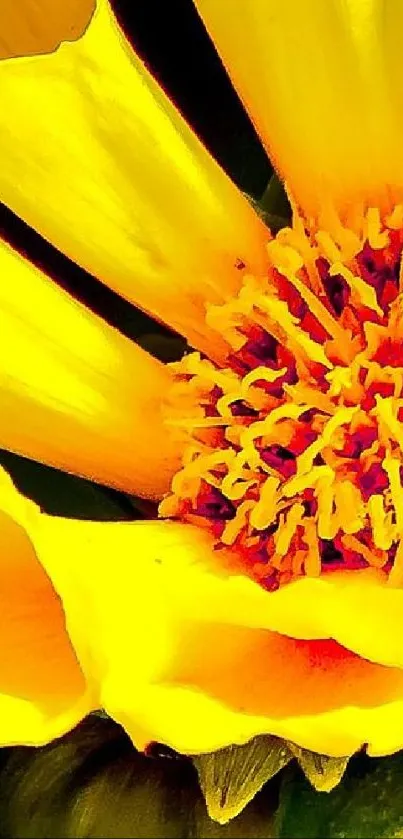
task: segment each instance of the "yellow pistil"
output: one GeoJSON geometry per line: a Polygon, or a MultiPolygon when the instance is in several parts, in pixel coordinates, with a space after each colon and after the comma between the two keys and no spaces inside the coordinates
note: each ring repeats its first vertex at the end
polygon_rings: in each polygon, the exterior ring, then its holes
{"type": "Polygon", "coordinates": [[[401,257],[403,242],[403,209],[398,207],[384,220],[376,208],[370,208],[361,221],[361,234],[336,226],[332,234],[320,230],[314,235],[303,229],[298,219],[292,230],[283,230],[268,244],[269,270],[265,277],[246,276],[238,296],[208,310],[207,320],[229,344],[226,367],[219,367],[194,352],[172,367],[176,377],[167,420],[189,441],[183,467],[172,483],[172,493],[161,505],[161,515],[199,523],[214,533],[218,545],[231,545],[248,572],[271,590],[301,574],[316,576],[325,570],[374,566],[389,571],[391,583],[403,580],[401,544],[403,525],[403,301],[401,285],[401,257]]]}

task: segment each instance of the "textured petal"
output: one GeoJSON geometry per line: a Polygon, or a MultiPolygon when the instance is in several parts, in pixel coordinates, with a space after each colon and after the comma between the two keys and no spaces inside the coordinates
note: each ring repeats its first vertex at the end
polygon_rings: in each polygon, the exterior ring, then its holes
{"type": "Polygon", "coordinates": [[[26,55],[52,52],[64,40],[75,40],[83,34],[95,5],[95,0],[64,0],[55,4],[55,0],[36,0],[17,0],[11,3],[7,0],[0,0],[0,58],[7,58],[26,55]]]}
{"type": "Polygon", "coordinates": [[[251,207],[203,147],[126,42],[106,0],[101,0],[84,36],[73,43],[65,43],[52,55],[5,61],[0,64],[0,150],[3,163],[0,174],[0,199],[66,254],[124,296],[182,332],[196,347],[207,348],[211,337],[205,323],[205,302],[221,300],[240,283],[239,261],[258,271],[265,262],[264,245],[268,234],[251,207]]]}
{"type": "MultiPolygon", "coordinates": [[[[38,560],[29,532],[38,514],[34,506],[19,498],[3,471],[0,475],[0,736],[0,745],[24,744],[39,745],[63,734],[76,725],[79,720],[94,707],[87,685],[66,632],[63,609],[49,579],[38,560]]],[[[57,545],[53,545],[53,550],[57,552],[57,545]]]]}
{"type": "Polygon", "coordinates": [[[400,146],[403,132],[402,88],[403,66],[401,35],[403,24],[403,6],[399,0],[241,0],[195,0],[196,5],[265,146],[297,200],[308,213],[317,216],[332,203],[342,214],[353,200],[388,206],[403,196],[403,165],[400,146]]]}
{"type": "MultiPolygon", "coordinates": [[[[285,737],[306,748],[338,756],[351,753],[367,742],[373,753],[390,752],[403,746],[403,730],[399,722],[403,709],[403,669],[367,662],[333,640],[320,639],[310,613],[306,619],[314,640],[293,639],[273,630],[285,617],[275,594],[270,594],[232,568],[230,552],[213,553],[209,536],[193,526],[162,522],[140,522],[119,524],[67,523],[42,517],[42,531],[35,536],[41,559],[65,607],[68,630],[85,674],[100,683],[101,704],[127,729],[138,748],[155,739],[184,752],[210,751],[232,743],[243,743],[257,734],[268,733],[285,737]],[[47,549],[57,534],[61,549],[57,557],[47,549]],[[113,551],[113,565],[108,561],[113,551]]],[[[306,605],[315,610],[314,600],[306,605]]]]}
{"type": "Polygon", "coordinates": [[[403,651],[401,639],[403,628],[403,589],[394,588],[388,584],[387,576],[384,572],[369,568],[361,571],[330,572],[318,578],[302,578],[280,589],[271,596],[271,629],[301,639],[334,639],[345,647],[373,662],[403,669],[403,651]]]}
{"type": "Polygon", "coordinates": [[[171,477],[178,465],[178,453],[163,424],[161,402],[169,386],[169,374],[165,367],[73,299],[5,244],[0,243],[0,446],[46,463],[125,490],[158,498],[168,488],[171,477]]]}

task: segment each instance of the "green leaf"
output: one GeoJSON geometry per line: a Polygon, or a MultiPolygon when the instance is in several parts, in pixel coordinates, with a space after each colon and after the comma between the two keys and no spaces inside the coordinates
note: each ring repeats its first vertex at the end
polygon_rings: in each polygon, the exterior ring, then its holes
{"type": "Polygon", "coordinates": [[[43,748],[13,748],[0,751],[0,836],[9,839],[100,839],[135,839],[240,839],[269,839],[272,835],[272,814],[278,799],[278,791],[263,790],[240,816],[223,827],[209,817],[197,780],[197,774],[190,760],[171,753],[170,757],[148,757],[136,751],[124,731],[112,721],[91,715],[71,733],[43,748]]]}
{"type": "Polygon", "coordinates": [[[403,836],[403,752],[387,758],[375,759],[361,755],[351,760],[347,771],[341,783],[329,793],[315,792],[307,781],[293,773],[289,773],[283,784],[280,807],[276,819],[276,829],[279,839],[291,836],[295,839],[354,839],[386,839],[403,836]]]}
{"type": "Polygon", "coordinates": [[[272,234],[276,234],[280,230],[290,224],[292,212],[284,189],[277,175],[273,174],[269,182],[268,186],[261,199],[257,200],[252,196],[246,193],[243,193],[259,217],[267,226],[272,234]]]}
{"type": "Polygon", "coordinates": [[[328,792],[334,788],[339,783],[345,772],[350,757],[336,758],[310,751],[299,747],[292,743],[288,743],[288,747],[297,760],[306,777],[317,791],[328,792]]]}
{"type": "Polygon", "coordinates": [[[274,171],[269,181],[265,191],[258,203],[263,211],[267,213],[283,219],[287,224],[291,217],[291,207],[283,183],[274,171]]]}
{"type": "Polygon", "coordinates": [[[205,799],[210,817],[221,824],[225,824],[239,814],[268,780],[276,774],[292,759],[292,755],[284,741],[278,738],[265,736],[255,738],[243,746],[231,746],[213,753],[197,756],[193,760],[198,772],[200,785],[205,799]]]}

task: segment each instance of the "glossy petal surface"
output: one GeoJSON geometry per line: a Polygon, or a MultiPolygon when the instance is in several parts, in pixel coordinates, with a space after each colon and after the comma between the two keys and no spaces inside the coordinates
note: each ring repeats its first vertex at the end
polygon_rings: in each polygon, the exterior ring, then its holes
{"type": "Polygon", "coordinates": [[[331,208],[345,216],[352,202],[389,208],[403,196],[403,168],[400,150],[402,131],[402,87],[403,67],[401,45],[403,8],[399,0],[285,0],[219,0],[195,0],[196,5],[265,146],[298,203],[307,213],[326,222],[331,208]]]}
{"type": "Polygon", "coordinates": [[[5,473],[1,471],[0,476],[0,670],[0,742],[1,746],[17,744],[39,745],[63,734],[75,725],[93,706],[90,693],[67,634],[62,606],[49,578],[40,563],[30,536],[38,514],[36,509],[17,494],[5,473]]]}
{"type": "MultiPolygon", "coordinates": [[[[285,737],[303,747],[337,756],[349,754],[368,742],[370,751],[379,755],[400,748],[403,742],[400,718],[403,708],[403,669],[368,662],[325,634],[332,631],[331,614],[325,627],[319,596],[306,603],[305,624],[296,587],[289,585],[288,609],[280,594],[264,592],[258,585],[231,568],[231,553],[212,551],[209,536],[193,526],[159,522],[112,524],[65,523],[43,518],[42,532],[37,534],[39,554],[65,606],[68,629],[85,674],[100,685],[101,704],[125,727],[139,748],[156,739],[186,753],[210,751],[232,743],[243,743],[257,734],[267,733],[285,737]],[[62,550],[58,557],[53,556],[47,548],[57,531],[62,550]],[[114,550],[114,565],[107,560],[114,550]],[[84,603],[87,620],[82,622],[84,603]],[[293,604],[299,616],[294,619],[293,604]]],[[[355,621],[361,620],[356,602],[355,621]]],[[[364,616],[365,599],[359,607],[364,616]]]]}
{"type": "Polygon", "coordinates": [[[158,498],[168,487],[179,460],[179,451],[171,442],[162,418],[161,405],[170,384],[169,371],[160,363],[78,303],[4,243],[0,244],[0,446],[51,465],[124,490],[158,498]]]}
{"type": "Polygon", "coordinates": [[[243,262],[253,270],[260,270],[265,262],[264,243],[269,235],[247,202],[207,152],[127,43],[106,0],[98,0],[96,10],[84,35],[76,41],[63,44],[55,53],[0,62],[0,151],[3,163],[0,178],[0,199],[63,252],[121,294],[184,334],[192,344],[219,355],[224,346],[205,324],[205,302],[221,300],[240,284],[239,262],[243,262]]]}

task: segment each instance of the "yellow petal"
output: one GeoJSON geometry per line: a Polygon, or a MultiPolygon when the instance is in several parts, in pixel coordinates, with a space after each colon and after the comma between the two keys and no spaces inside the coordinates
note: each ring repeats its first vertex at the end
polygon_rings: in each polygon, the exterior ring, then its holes
{"type": "Polygon", "coordinates": [[[205,349],[214,334],[205,325],[205,302],[221,300],[240,283],[240,260],[256,271],[265,265],[264,243],[268,234],[251,207],[203,147],[126,42],[106,0],[101,0],[84,36],[73,43],[65,43],[52,55],[3,61],[0,65],[0,149],[2,164],[0,175],[0,199],[57,247],[118,292],[183,333],[195,346],[205,349]]]}
{"type": "Polygon", "coordinates": [[[95,5],[95,0],[65,0],[61,3],[50,0],[34,0],[17,0],[11,3],[7,0],[0,0],[0,58],[8,58],[18,56],[51,52],[64,40],[74,40],[82,35],[95,5]]]}
{"type": "MultiPolygon", "coordinates": [[[[367,742],[372,753],[386,753],[402,747],[403,669],[368,662],[330,639],[300,640],[273,631],[282,617],[276,595],[263,591],[251,580],[231,570],[231,554],[227,551],[212,552],[210,536],[193,526],[162,522],[109,523],[65,522],[43,516],[35,540],[39,556],[64,604],[68,630],[84,673],[99,684],[101,705],[124,726],[139,749],[154,739],[188,753],[211,751],[232,743],[242,744],[258,734],[272,734],[289,739],[301,747],[336,756],[347,756],[367,742]],[[48,548],[56,539],[61,546],[57,556],[48,548]]],[[[308,614],[307,625],[315,623],[308,614]]]]}
{"type": "Polygon", "coordinates": [[[303,577],[273,593],[271,604],[271,629],[299,639],[333,639],[353,652],[373,662],[403,669],[403,650],[401,640],[403,628],[403,589],[394,588],[388,585],[386,574],[379,570],[369,568],[361,571],[329,572],[318,578],[303,577]]]}
{"type": "Polygon", "coordinates": [[[167,490],[171,478],[178,466],[178,451],[171,442],[161,416],[161,402],[169,385],[169,373],[164,366],[74,300],[4,243],[0,241],[0,446],[65,470],[129,491],[158,498],[167,490]]]}
{"type": "Polygon", "coordinates": [[[307,213],[317,217],[331,204],[342,214],[353,201],[388,207],[403,196],[403,164],[401,150],[403,131],[402,88],[403,64],[401,46],[403,7],[399,0],[281,0],[195,0],[196,5],[267,150],[297,201],[307,213]]]}
{"type": "Polygon", "coordinates": [[[95,706],[66,631],[62,606],[37,556],[29,535],[30,525],[37,514],[34,506],[21,501],[3,471],[0,475],[0,740],[0,746],[18,744],[39,745],[63,734],[76,725],[79,720],[95,706]]]}
{"type": "Polygon", "coordinates": [[[269,632],[260,632],[211,624],[207,627],[186,627],[178,642],[176,659],[170,663],[164,676],[141,690],[139,686],[131,703],[126,700],[124,671],[120,668],[110,674],[103,692],[103,704],[117,720],[123,724],[138,746],[152,740],[164,742],[180,751],[194,753],[215,750],[231,743],[241,744],[260,734],[272,734],[292,741],[304,748],[338,757],[352,754],[366,744],[371,755],[389,754],[402,748],[403,674],[401,670],[369,663],[331,641],[299,641],[269,632]]]}

